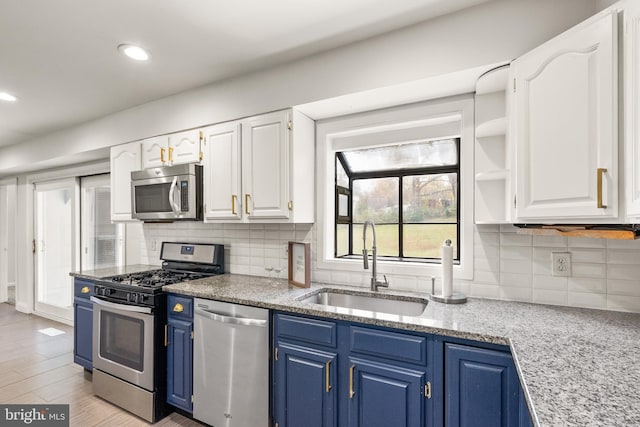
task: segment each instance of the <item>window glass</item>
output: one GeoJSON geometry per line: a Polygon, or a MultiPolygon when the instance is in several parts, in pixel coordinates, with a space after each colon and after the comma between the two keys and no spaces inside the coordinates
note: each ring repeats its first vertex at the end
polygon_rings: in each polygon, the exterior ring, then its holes
{"type": "Polygon", "coordinates": [[[391,170],[453,165],[458,163],[457,143],[455,139],[447,139],[445,140],[425,141],[414,143],[400,144],[376,148],[347,151],[342,153],[351,172],[355,173],[372,171],[391,170]]]}
{"type": "MultiPolygon", "coordinates": [[[[399,257],[399,224],[375,224],[376,233],[377,255],[382,256],[399,257]]],[[[362,254],[363,244],[363,224],[354,224],[352,237],[353,241],[353,253],[360,255],[362,254]]],[[[372,234],[370,226],[367,231],[367,249],[371,250],[372,246],[372,234]]],[[[370,251],[368,255],[372,255],[370,251]]]]}
{"type": "Polygon", "coordinates": [[[408,223],[453,222],[457,222],[457,193],[458,189],[457,174],[453,173],[446,174],[403,176],[403,222],[408,223]]]}
{"type": "Polygon", "coordinates": [[[458,248],[457,239],[457,224],[405,224],[403,228],[403,247],[404,251],[403,255],[406,257],[431,258],[441,258],[441,248],[444,242],[448,239],[452,241],[454,253],[454,258],[458,258],[457,253],[458,248]]]}
{"type": "Polygon", "coordinates": [[[339,256],[344,256],[349,254],[349,224],[337,224],[336,229],[336,256],[341,257],[339,256]]]}
{"type": "Polygon", "coordinates": [[[349,186],[349,178],[340,161],[336,155],[336,184],[343,187],[348,188],[349,186]]]}
{"type": "Polygon", "coordinates": [[[364,223],[367,219],[377,223],[397,223],[399,220],[399,178],[395,177],[389,178],[358,179],[353,181],[353,223],[364,223]]]}

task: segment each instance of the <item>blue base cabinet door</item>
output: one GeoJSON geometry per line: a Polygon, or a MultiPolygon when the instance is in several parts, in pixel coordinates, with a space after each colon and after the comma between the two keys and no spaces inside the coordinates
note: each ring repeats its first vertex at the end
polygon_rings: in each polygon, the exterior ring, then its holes
{"type": "Polygon", "coordinates": [[[74,362],[82,366],[87,370],[91,371],[93,368],[92,362],[93,336],[93,304],[89,298],[93,295],[94,285],[93,281],[75,277],[74,282],[74,362]]]}
{"type": "Polygon", "coordinates": [[[520,386],[514,363],[510,354],[505,352],[455,344],[445,343],[445,380],[444,384],[445,400],[445,426],[450,427],[517,427],[519,423],[519,408],[520,386]]]}
{"type": "Polygon", "coordinates": [[[74,298],[74,362],[82,366],[88,370],[92,370],[92,351],[93,329],[93,303],[88,300],[81,298],[74,298]]]}
{"type": "Polygon", "coordinates": [[[167,352],[167,403],[191,413],[193,412],[193,402],[192,398],[193,392],[193,297],[169,294],[167,300],[167,322],[165,332],[165,344],[167,352]]]}
{"type": "Polygon", "coordinates": [[[277,359],[275,363],[275,392],[274,397],[275,417],[278,427],[332,427],[337,426],[337,357],[335,353],[279,341],[276,346],[277,352],[277,359]]]}
{"type": "Polygon", "coordinates": [[[348,392],[349,404],[349,427],[421,427],[425,426],[424,406],[426,386],[426,372],[354,357],[349,357],[349,388],[348,392]]]}

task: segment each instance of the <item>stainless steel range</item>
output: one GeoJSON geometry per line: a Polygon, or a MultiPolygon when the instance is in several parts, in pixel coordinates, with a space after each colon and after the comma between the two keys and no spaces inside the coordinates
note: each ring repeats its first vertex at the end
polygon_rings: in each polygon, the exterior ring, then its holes
{"type": "Polygon", "coordinates": [[[138,273],[109,277],[96,282],[95,295],[90,299],[94,302],[93,323],[94,328],[93,345],[93,390],[95,394],[151,422],[157,421],[169,412],[166,402],[166,352],[163,344],[166,319],[166,295],[161,286],[224,273],[224,246],[217,244],[163,242],[161,251],[162,269],[138,273]]]}

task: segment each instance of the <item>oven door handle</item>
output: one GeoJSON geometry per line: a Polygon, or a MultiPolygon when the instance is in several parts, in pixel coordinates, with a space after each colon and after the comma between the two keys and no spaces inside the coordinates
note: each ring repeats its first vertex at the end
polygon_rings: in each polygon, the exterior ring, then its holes
{"type": "Polygon", "coordinates": [[[151,314],[152,310],[150,307],[143,307],[114,303],[103,300],[93,296],[91,296],[90,299],[93,303],[106,307],[124,311],[142,313],[147,314],[151,314]]]}
{"type": "Polygon", "coordinates": [[[171,184],[168,197],[171,208],[174,214],[179,215],[181,214],[180,207],[175,201],[175,192],[178,186],[178,177],[176,176],[175,175],[171,184]]]}
{"type": "Polygon", "coordinates": [[[233,324],[245,326],[267,327],[267,320],[248,318],[243,318],[221,315],[221,314],[201,309],[196,309],[195,314],[208,318],[208,319],[222,323],[233,324]]]}

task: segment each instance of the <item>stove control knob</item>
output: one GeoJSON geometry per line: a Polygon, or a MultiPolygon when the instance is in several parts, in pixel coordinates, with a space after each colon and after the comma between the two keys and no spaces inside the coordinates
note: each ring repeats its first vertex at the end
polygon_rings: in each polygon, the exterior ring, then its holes
{"type": "Polygon", "coordinates": [[[140,302],[139,301],[139,294],[135,293],[133,293],[132,296],[132,301],[136,303],[140,302]]]}

